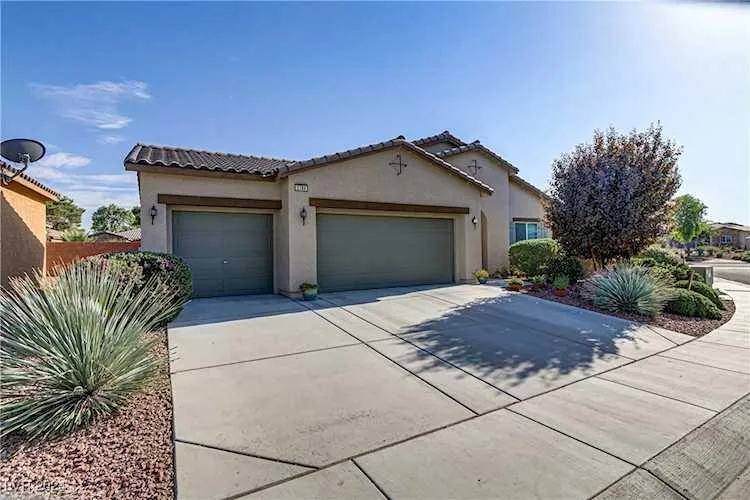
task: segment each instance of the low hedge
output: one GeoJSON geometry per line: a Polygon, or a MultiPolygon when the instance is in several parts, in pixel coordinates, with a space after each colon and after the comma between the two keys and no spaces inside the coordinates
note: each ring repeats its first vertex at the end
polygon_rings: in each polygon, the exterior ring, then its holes
{"type": "Polygon", "coordinates": [[[694,291],[688,290],[681,288],[672,288],[673,298],[668,301],[665,307],[665,311],[684,316],[704,318],[705,319],[721,319],[721,312],[708,298],[694,291]]]}
{"type": "Polygon", "coordinates": [[[559,253],[560,247],[558,243],[552,239],[548,238],[525,240],[517,242],[510,246],[509,253],[510,264],[512,269],[525,273],[530,276],[538,275],[544,273],[544,268],[550,260],[553,257],[559,253]]]}
{"type": "Polygon", "coordinates": [[[679,255],[675,251],[653,245],[645,249],[635,256],[638,259],[645,259],[647,258],[653,260],[658,265],[678,266],[683,263],[679,255]]]}
{"type": "MultiPolygon", "coordinates": [[[[702,282],[693,280],[690,290],[694,291],[707,298],[719,309],[724,310],[725,306],[714,289],[702,282]]],[[[684,289],[688,289],[689,280],[682,280],[675,283],[673,287],[684,289]]]]}
{"type": "Polygon", "coordinates": [[[150,252],[136,251],[132,252],[119,252],[94,256],[85,259],[91,261],[99,261],[118,268],[123,279],[135,281],[134,293],[138,291],[154,276],[161,280],[164,285],[174,293],[175,301],[180,304],[180,308],[165,321],[168,322],[174,319],[181,311],[181,306],[191,298],[193,292],[191,271],[181,258],[175,255],[150,252]]]}
{"type": "Polygon", "coordinates": [[[585,272],[583,262],[578,258],[567,255],[561,252],[553,256],[548,261],[544,270],[545,275],[550,283],[554,282],[555,278],[559,276],[567,276],[572,284],[584,278],[585,272]]]}

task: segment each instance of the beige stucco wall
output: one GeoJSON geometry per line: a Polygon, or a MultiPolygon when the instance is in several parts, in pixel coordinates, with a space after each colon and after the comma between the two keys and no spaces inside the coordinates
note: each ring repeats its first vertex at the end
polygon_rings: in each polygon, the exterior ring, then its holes
{"type": "MultiPolygon", "coordinates": [[[[302,282],[317,282],[316,208],[309,205],[309,197],[330,198],[363,201],[468,207],[470,211],[469,215],[400,213],[378,211],[371,214],[418,217],[445,217],[454,219],[455,259],[455,274],[457,281],[471,281],[473,272],[481,266],[481,235],[479,227],[474,227],[471,221],[474,216],[480,219],[480,204],[485,198],[477,187],[406,149],[401,149],[402,158],[408,165],[401,175],[397,175],[388,163],[394,160],[397,150],[388,150],[313,169],[303,170],[277,182],[246,181],[242,179],[211,178],[186,175],[141,172],[139,181],[142,211],[142,250],[171,252],[171,211],[190,209],[190,207],[167,207],[156,202],[158,194],[268,199],[282,200],[282,209],[274,211],[275,253],[275,290],[282,293],[296,293],[302,282]],[[308,184],[308,192],[294,191],[294,183],[308,184]],[[151,205],[156,205],[158,214],[152,225],[149,213],[151,205]],[[299,214],[304,206],[308,215],[304,225],[299,214]]],[[[329,212],[367,214],[372,212],[329,210],[329,212]]],[[[217,208],[211,210],[226,211],[230,209],[217,208]]]]}
{"type": "MultiPolygon", "coordinates": [[[[313,169],[300,171],[288,178],[289,235],[290,275],[287,290],[295,291],[301,282],[314,280],[317,275],[317,265],[315,225],[316,208],[309,206],[309,197],[330,198],[379,202],[469,207],[469,215],[456,215],[444,214],[436,215],[379,211],[372,214],[383,215],[422,217],[438,216],[454,219],[455,257],[455,275],[457,281],[468,281],[472,279],[472,273],[481,266],[481,239],[479,227],[475,228],[470,220],[475,216],[479,219],[481,200],[485,199],[476,186],[459,178],[420,156],[405,149],[393,149],[313,169]],[[400,176],[387,164],[393,160],[398,151],[408,165],[400,176]],[[306,183],[310,190],[305,193],[293,191],[294,183],[306,183]],[[298,214],[305,206],[309,215],[304,227],[298,214]]],[[[320,210],[325,212],[366,214],[362,211],[320,210]]]]}
{"type": "Polygon", "coordinates": [[[45,202],[50,200],[23,186],[21,181],[15,180],[10,185],[0,187],[0,285],[7,286],[10,277],[30,274],[36,269],[45,271],[46,231],[46,207],[45,202]]]}
{"type": "Polygon", "coordinates": [[[509,232],[510,223],[508,218],[511,211],[509,203],[509,178],[507,169],[499,166],[496,162],[485,155],[476,151],[470,151],[445,158],[448,162],[483,181],[495,190],[493,196],[481,198],[481,209],[487,217],[487,267],[491,273],[507,266],[508,260],[509,232]],[[468,167],[473,165],[475,160],[480,168],[477,173],[468,167]]]}
{"type": "Polygon", "coordinates": [[[534,218],[543,221],[544,217],[544,209],[541,197],[524,186],[515,182],[511,178],[510,187],[510,207],[511,219],[515,217],[524,218],[534,218]]]}

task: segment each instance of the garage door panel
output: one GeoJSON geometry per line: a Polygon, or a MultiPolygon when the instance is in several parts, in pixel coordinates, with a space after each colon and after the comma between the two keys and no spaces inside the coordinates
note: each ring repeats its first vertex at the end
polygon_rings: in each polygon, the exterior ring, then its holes
{"type": "Polygon", "coordinates": [[[194,297],[262,293],[271,293],[273,289],[273,235],[271,215],[262,214],[174,211],[173,216],[173,252],[183,258],[193,273],[194,287],[194,297]]]}
{"type": "Polygon", "coordinates": [[[453,281],[453,219],[342,215],[334,214],[319,214],[317,218],[317,230],[318,280],[322,291],[330,291],[440,283],[449,283],[453,281]]]}

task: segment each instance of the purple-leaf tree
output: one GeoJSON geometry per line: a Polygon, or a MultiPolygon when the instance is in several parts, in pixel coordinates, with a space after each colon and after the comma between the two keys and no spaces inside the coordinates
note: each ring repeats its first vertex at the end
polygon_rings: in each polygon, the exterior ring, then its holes
{"type": "Polygon", "coordinates": [[[595,131],[592,143],[580,144],[554,161],[552,169],[552,179],[546,209],[546,222],[567,253],[592,260],[598,269],[613,260],[631,257],[670,231],[671,200],[681,183],[677,163],[683,149],[673,141],[663,137],[661,124],[653,125],[641,133],[634,130],[628,134],[620,134],[611,126],[607,132],[595,131]]]}

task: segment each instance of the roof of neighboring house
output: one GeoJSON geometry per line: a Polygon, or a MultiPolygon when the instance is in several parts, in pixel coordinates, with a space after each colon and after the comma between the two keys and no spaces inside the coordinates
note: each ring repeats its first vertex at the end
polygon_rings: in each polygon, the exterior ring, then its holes
{"type": "Polygon", "coordinates": [[[402,136],[393,139],[373,144],[363,146],[331,154],[302,161],[290,163],[279,175],[284,177],[303,169],[317,167],[396,147],[404,147],[416,153],[448,171],[453,174],[475,185],[486,192],[491,194],[494,190],[488,185],[435,155],[408,141],[402,136]]]}
{"type": "Polygon", "coordinates": [[[125,239],[129,241],[137,241],[141,239],[141,227],[118,232],[106,231],[99,231],[88,234],[92,237],[105,234],[114,236],[119,237],[125,239]]]}
{"type": "Polygon", "coordinates": [[[62,237],[64,233],[64,231],[58,230],[48,227],[47,230],[47,239],[50,240],[54,240],[58,241],[62,240],[62,237]]]}
{"type": "MultiPolygon", "coordinates": [[[[20,173],[15,179],[22,179],[36,187],[35,191],[44,191],[41,193],[54,200],[60,198],[61,194],[48,187],[25,173],[20,173]]],[[[0,169],[12,175],[18,172],[18,169],[0,160],[0,169]]]]}
{"type": "Polygon", "coordinates": [[[457,137],[452,134],[447,129],[439,134],[410,141],[414,144],[418,146],[423,146],[441,142],[449,142],[457,146],[465,145],[466,143],[457,137]]]}
{"type": "Polygon", "coordinates": [[[436,155],[441,158],[445,158],[469,151],[480,151],[494,159],[501,165],[509,170],[514,174],[518,172],[518,169],[491,150],[483,145],[478,140],[469,144],[465,144],[449,149],[438,152],[436,155]]]}
{"type": "Polygon", "coordinates": [[[711,228],[716,229],[732,229],[740,231],[750,231],[750,226],[747,226],[731,222],[725,223],[710,223],[711,228]]]}
{"type": "Polygon", "coordinates": [[[166,146],[150,145],[138,143],[132,149],[125,159],[125,163],[153,166],[192,168],[198,170],[220,171],[234,173],[243,173],[264,176],[274,176],[282,166],[292,162],[291,160],[207,151],[166,146]]]}

